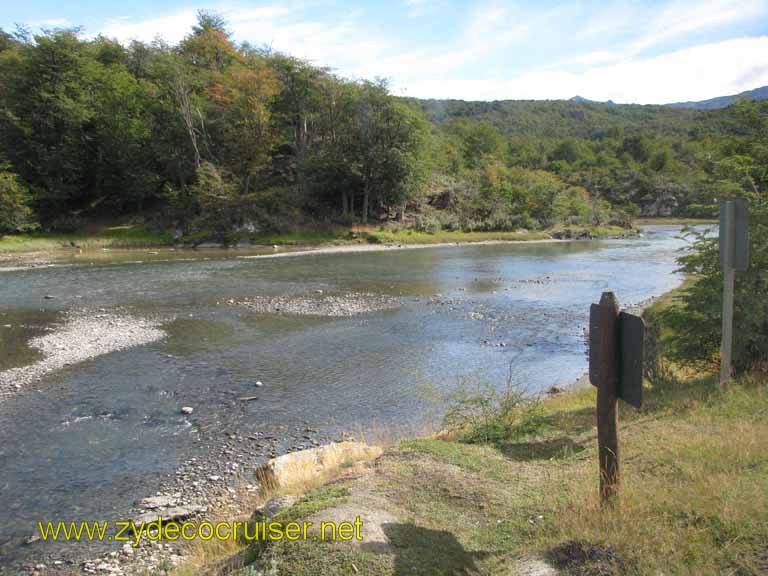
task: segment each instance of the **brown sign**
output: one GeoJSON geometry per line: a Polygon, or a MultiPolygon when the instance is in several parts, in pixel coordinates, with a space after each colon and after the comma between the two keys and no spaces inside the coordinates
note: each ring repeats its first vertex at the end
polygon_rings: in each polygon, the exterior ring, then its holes
{"type": "Polygon", "coordinates": [[[641,317],[622,311],[619,316],[619,331],[620,335],[619,358],[619,370],[618,397],[622,399],[636,408],[640,408],[642,404],[643,378],[643,364],[644,322],[641,317]]]}

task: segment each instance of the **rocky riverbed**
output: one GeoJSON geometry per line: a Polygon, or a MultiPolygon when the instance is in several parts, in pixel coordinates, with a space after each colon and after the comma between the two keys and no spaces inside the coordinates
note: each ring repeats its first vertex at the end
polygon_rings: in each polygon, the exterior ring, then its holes
{"type": "Polygon", "coordinates": [[[68,366],[105,354],[149,343],[164,338],[166,333],[161,329],[159,320],[136,317],[126,312],[114,311],[81,309],[67,312],[63,322],[51,328],[50,332],[31,339],[29,343],[30,347],[39,351],[43,358],[26,366],[13,368],[0,372],[0,402],[16,394],[25,387],[50,373],[68,366]]]}
{"type": "MultiPolygon", "coordinates": [[[[162,515],[163,521],[192,522],[231,520],[242,515],[248,516],[264,497],[254,473],[259,465],[279,455],[326,444],[333,440],[355,440],[351,434],[343,433],[336,439],[306,425],[296,426],[276,426],[269,432],[253,432],[245,434],[232,430],[210,435],[198,430],[201,456],[188,458],[179,465],[174,474],[164,479],[156,492],[136,501],[135,506],[125,517],[111,520],[132,520],[137,523],[155,521],[162,515]]],[[[48,549],[35,532],[26,542],[27,546],[40,548],[34,562],[27,562],[13,567],[13,572],[34,575],[105,574],[122,575],[145,574],[166,574],[176,565],[185,560],[190,545],[182,541],[153,541],[143,538],[138,547],[126,542],[113,542],[97,555],[73,543],[48,549]]],[[[189,415],[190,423],[196,427],[195,415],[189,415]]]]}
{"type": "Polygon", "coordinates": [[[237,302],[230,299],[229,304],[243,307],[256,313],[290,315],[328,317],[350,317],[362,314],[399,308],[401,300],[397,298],[378,294],[362,293],[326,294],[320,289],[311,294],[284,296],[258,296],[237,302]]]}

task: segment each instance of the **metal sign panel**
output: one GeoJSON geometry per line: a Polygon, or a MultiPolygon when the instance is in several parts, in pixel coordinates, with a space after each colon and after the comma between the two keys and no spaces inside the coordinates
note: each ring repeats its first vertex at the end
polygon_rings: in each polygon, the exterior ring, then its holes
{"type": "Polygon", "coordinates": [[[600,360],[601,341],[600,336],[600,308],[599,304],[592,304],[590,308],[589,329],[589,379],[593,386],[599,386],[600,360]]]}
{"type": "Polygon", "coordinates": [[[645,325],[642,318],[622,311],[619,316],[620,344],[620,373],[618,389],[618,397],[639,409],[642,403],[643,379],[643,349],[645,325]]]}
{"type": "Polygon", "coordinates": [[[744,271],[748,268],[749,256],[748,214],[748,204],[746,199],[741,198],[723,199],[720,205],[720,220],[719,235],[720,261],[723,268],[729,267],[739,271],[744,271]]]}

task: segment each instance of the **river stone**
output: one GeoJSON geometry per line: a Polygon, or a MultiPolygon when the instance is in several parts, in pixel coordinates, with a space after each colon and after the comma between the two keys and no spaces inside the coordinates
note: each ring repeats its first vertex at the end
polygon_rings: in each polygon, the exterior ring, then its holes
{"type": "Polygon", "coordinates": [[[178,499],[172,496],[153,496],[137,501],[136,505],[142,508],[150,510],[154,510],[154,509],[171,507],[177,505],[178,499]]]}
{"type": "Polygon", "coordinates": [[[293,485],[301,485],[341,466],[349,463],[373,460],[381,456],[383,452],[379,446],[370,446],[363,442],[345,441],[297,451],[274,458],[257,468],[256,473],[257,477],[263,486],[270,488],[284,488],[293,485]]]}
{"type": "Polygon", "coordinates": [[[148,512],[137,517],[134,521],[139,527],[142,523],[157,522],[158,517],[162,517],[163,522],[180,520],[188,518],[196,514],[206,512],[207,508],[200,505],[192,505],[188,506],[179,506],[165,509],[160,512],[148,512]]]}
{"type": "Polygon", "coordinates": [[[256,517],[261,516],[268,518],[272,518],[282,511],[291,507],[298,499],[295,495],[276,495],[268,500],[265,504],[256,509],[256,517]]]}
{"type": "Polygon", "coordinates": [[[185,415],[189,415],[193,413],[194,412],[194,408],[186,406],[185,406],[181,408],[181,413],[185,415]]]}

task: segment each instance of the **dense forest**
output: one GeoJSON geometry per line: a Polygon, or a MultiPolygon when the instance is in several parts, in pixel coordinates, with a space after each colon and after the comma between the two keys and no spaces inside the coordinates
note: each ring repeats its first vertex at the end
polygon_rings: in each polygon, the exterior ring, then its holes
{"type": "Polygon", "coordinates": [[[233,42],[221,17],[201,11],[197,24],[179,45],[134,42],[126,46],[106,37],[86,38],[77,30],[0,32],[0,231],[36,230],[71,231],[92,220],[133,218],[158,228],[171,229],[191,243],[208,239],[227,242],[239,235],[323,225],[397,221],[426,231],[543,229],[556,225],[627,225],[637,214],[711,216],[720,196],[746,193],[762,195],[767,179],[768,151],[761,144],[768,104],[743,100],[722,111],[564,101],[422,101],[391,96],[385,81],[347,80],[329,70],[269,49],[233,42]]]}

